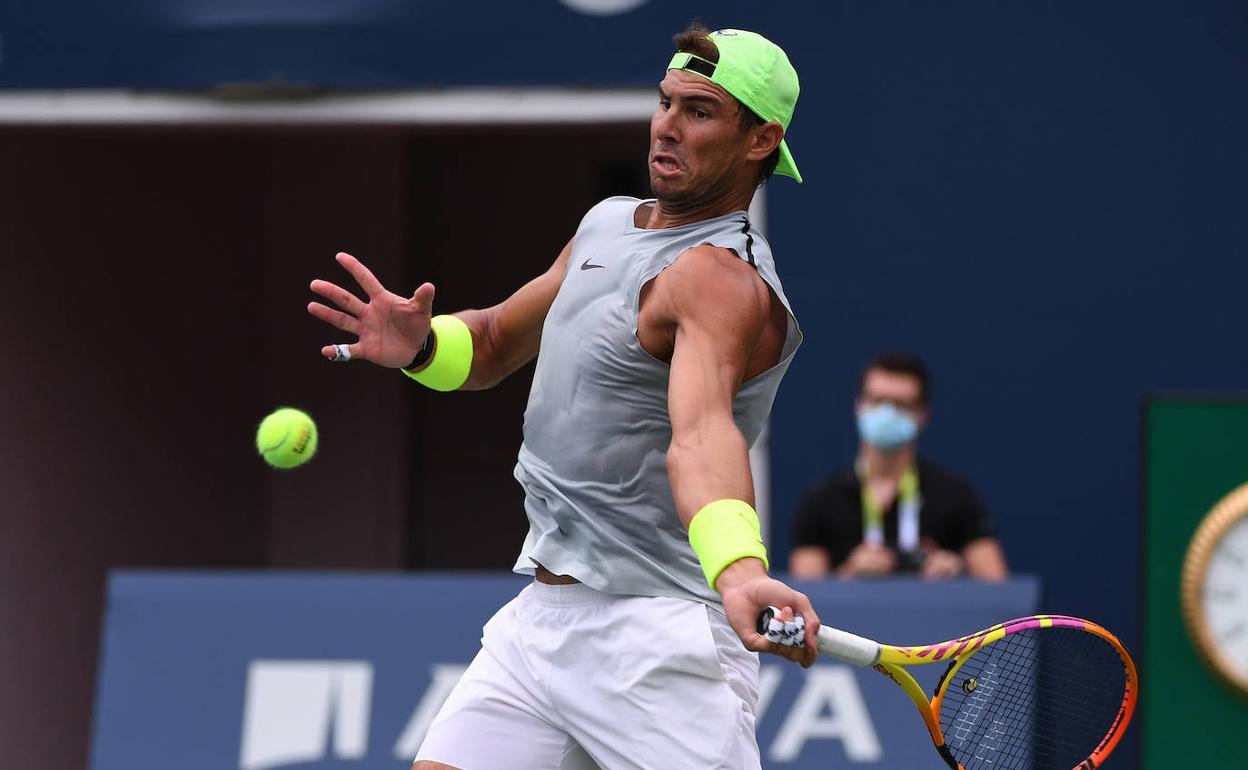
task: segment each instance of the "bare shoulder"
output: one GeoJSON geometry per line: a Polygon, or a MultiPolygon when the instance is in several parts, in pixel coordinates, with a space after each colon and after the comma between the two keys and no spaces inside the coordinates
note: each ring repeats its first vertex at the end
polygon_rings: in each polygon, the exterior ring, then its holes
{"type": "Polygon", "coordinates": [[[770,290],[754,268],[730,249],[703,244],[684,251],[656,280],[656,286],[670,303],[670,311],[679,316],[696,315],[719,308],[730,308],[739,316],[765,318],[770,304],[770,290]]]}
{"type": "Polygon", "coordinates": [[[649,285],[643,288],[638,334],[643,347],[655,358],[670,361],[679,332],[742,357],[743,379],[749,379],[776,364],[783,347],[787,326],[785,307],[753,267],[730,249],[704,244],[685,251],[649,285]]]}

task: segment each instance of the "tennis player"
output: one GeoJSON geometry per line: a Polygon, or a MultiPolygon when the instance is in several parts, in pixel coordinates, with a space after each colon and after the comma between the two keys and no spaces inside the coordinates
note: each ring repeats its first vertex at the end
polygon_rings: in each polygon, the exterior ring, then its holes
{"type": "Polygon", "coordinates": [[[748,447],[758,436],[802,336],[779,281],[769,246],[747,217],[755,189],[774,172],[802,181],[784,138],[798,95],[798,77],[782,49],[754,32],[692,27],[676,37],[677,49],[661,82],[651,126],[649,173],[654,199],[610,198],[592,207],[550,269],[492,308],[432,316],[434,287],[426,282],[409,299],[391,293],[352,255],[336,257],[369,297],[367,303],[337,285],[317,279],[310,288],[342,310],[313,302],[308,311],[359,341],[322,348],[329,360],[364,360],[394,368],[435,390],[484,389],[538,357],[515,475],[524,489],[530,529],[514,569],[536,579],[486,624],[480,651],[433,722],[414,764],[415,770],[534,770],[759,768],[761,760],[754,732],[760,652],[774,653],[807,666],[815,660],[818,619],[806,596],[769,577],[753,497],[748,447]],[[788,633],[779,644],[755,633],[756,616],[767,605],[781,606],[788,633]]]}

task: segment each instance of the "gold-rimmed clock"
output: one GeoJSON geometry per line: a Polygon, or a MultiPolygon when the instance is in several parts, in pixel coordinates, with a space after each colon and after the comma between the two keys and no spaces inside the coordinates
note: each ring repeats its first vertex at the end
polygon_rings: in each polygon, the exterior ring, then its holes
{"type": "Polygon", "coordinates": [[[1181,604],[1187,629],[1199,654],[1219,678],[1241,695],[1248,697],[1248,482],[1225,496],[1207,514],[1194,535],[1184,560],[1181,579],[1181,604]]]}

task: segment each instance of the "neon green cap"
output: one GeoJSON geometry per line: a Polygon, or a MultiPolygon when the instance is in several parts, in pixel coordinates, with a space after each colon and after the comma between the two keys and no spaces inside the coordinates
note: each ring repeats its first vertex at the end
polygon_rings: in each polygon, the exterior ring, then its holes
{"type": "MultiPolygon", "coordinates": [[[[757,33],[733,29],[723,29],[711,33],[708,38],[719,50],[719,63],[712,63],[687,52],[676,52],[667,69],[682,69],[705,77],[725,90],[765,121],[780,123],[787,133],[799,94],[799,79],[786,54],[781,48],[757,33]]],[[[802,179],[786,141],[782,140],[779,147],[780,157],[775,173],[791,177],[800,183],[802,179]]]]}

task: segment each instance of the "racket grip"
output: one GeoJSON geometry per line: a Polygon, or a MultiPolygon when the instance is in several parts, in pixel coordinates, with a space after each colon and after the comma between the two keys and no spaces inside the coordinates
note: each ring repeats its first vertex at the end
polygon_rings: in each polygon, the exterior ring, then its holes
{"type": "Polygon", "coordinates": [[[852,664],[866,667],[875,665],[880,659],[881,645],[873,640],[831,627],[821,625],[817,633],[817,641],[819,652],[852,664]]]}
{"type": "MultiPolygon", "coordinates": [[[[865,667],[875,665],[880,657],[881,645],[873,640],[831,627],[821,625],[817,633],[817,643],[819,652],[849,663],[865,667]]],[[[757,623],[758,633],[763,634],[772,618],[780,615],[780,609],[769,606],[760,613],[757,623]]]]}

